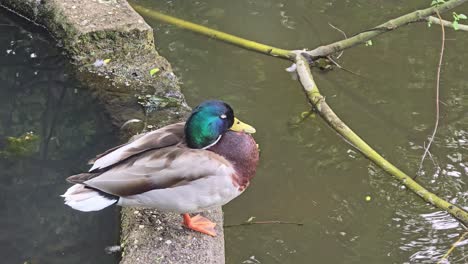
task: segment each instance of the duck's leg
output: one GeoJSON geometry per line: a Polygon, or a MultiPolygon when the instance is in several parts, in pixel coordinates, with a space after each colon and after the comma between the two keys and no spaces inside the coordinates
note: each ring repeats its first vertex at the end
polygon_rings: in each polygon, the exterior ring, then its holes
{"type": "Polygon", "coordinates": [[[211,222],[210,220],[200,215],[195,215],[197,216],[191,217],[188,213],[184,213],[186,214],[183,214],[184,222],[183,221],[184,226],[188,228],[208,235],[215,236],[216,236],[216,232],[214,227],[216,226],[216,223],[211,222]]]}

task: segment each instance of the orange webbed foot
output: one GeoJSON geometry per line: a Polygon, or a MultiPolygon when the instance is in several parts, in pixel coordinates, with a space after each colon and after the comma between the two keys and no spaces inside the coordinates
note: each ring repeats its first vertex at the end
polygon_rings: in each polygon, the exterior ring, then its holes
{"type": "Polygon", "coordinates": [[[183,221],[184,226],[192,230],[193,230],[212,236],[216,236],[216,233],[215,229],[216,223],[214,223],[208,219],[200,215],[197,215],[193,217],[190,217],[189,214],[183,214],[184,222],[183,221]]]}

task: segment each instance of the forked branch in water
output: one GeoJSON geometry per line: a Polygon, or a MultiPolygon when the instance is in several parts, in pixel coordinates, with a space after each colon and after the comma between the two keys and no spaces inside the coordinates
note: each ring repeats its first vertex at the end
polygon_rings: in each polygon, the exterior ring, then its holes
{"type": "Polygon", "coordinates": [[[297,72],[304,90],[309,101],[314,107],[320,115],[329,125],[368,158],[384,170],[393,176],[409,189],[429,203],[449,213],[459,221],[468,226],[468,212],[442,199],[436,195],[430,192],[392,164],[385,159],[373,149],[355,133],[337,116],[326,102],[324,96],[322,96],[313,78],[309,64],[309,60],[319,57],[324,57],[365,42],[370,39],[385,32],[390,31],[407,24],[418,21],[437,12],[441,13],[450,10],[467,1],[468,0],[451,0],[439,6],[416,11],[388,21],[374,28],[344,40],[320,47],[310,51],[302,50],[287,50],[274,47],[245,39],[166,15],[145,8],[132,3],[133,8],[138,12],[146,16],[190,30],[232,44],[269,55],[288,59],[294,61],[297,66],[297,72]]]}

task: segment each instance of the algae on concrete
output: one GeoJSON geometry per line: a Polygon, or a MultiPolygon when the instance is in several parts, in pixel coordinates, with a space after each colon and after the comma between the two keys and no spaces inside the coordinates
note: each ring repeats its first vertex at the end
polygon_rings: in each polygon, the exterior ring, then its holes
{"type": "MultiPolygon", "coordinates": [[[[169,63],[155,51],[153,31],[125,0],[0,0],[1,5],[39,25],[47,29],[63,48],[76,66],[76,74],[79,80],[89,87],[103,103],[112,123],[119,128],[128,120],[136,119],[141,121],[132,125],[125,136],[159,127],[185,119],[190,109],[186,104],[177,80],[169,63]],[[153,75],[149,71],[157,68],[157,73],[153,75]]],[[[154,263],[224,263],[224,239],[222,227],[222,213],[220,208],[203,214],[217,223],[218,236],[214,238],[182,228],[180,215],[146,209],[124,208],[122,212],[121,239],[123,264],[154,263]]]]}

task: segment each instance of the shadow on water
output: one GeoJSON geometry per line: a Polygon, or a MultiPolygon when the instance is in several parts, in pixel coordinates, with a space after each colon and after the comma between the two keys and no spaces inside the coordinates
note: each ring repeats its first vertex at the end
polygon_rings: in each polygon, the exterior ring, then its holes
{"type": "MultiPolygon", "coordinates": [[[[436,263],[463,231],[452,218],[421,201],[344,142],[317,117],[298,127],[289,125],[308,107],[300,86],[284,69],[291,63],[251,52],[148,19],[153,28],[161,54],[169,59],[183,82],[183,92],[192,106],[208,98],[219,98],[230,102],[239,117],[257,128],[256,138],[261,150],[261,163],[257,176],[244,194],[224,207],[226,224],[240,223],[254,216],[258,220],[277,220],[303,222],[305,226],[283,225],[261,225],[234,227],[226,230],[227,263],[436,263]]],[[[315,72],[316,81],[332,107],[352,128],[393,163],[411,175],[415,174],[421,157],[423,140],[431,134],[434,121],[435,70],[440,46],[440,29],[420,23],[408,26],[375,39],[372,47],[360,46],[346,51],[340,61],[343,66],[366,77],[362,78],[343,71],[315,72]]],[[[342,38],[342,34],[328,26],[329,22],[351,35],[391,18],[429,5],[431,1],[251,1],[168,1],[164,3],[147,0],[138,3],[181,18],[282,48],[310,48],[342,38]]],[[[447,47],[442,77],[442,117],[438,135],[431,152],[440,169],[427,160],[424,168],[425,174],[417,180],[442,197],[462,206],[468,206],[467,178],[468,134],[466,71],[468,56],[464,51],[468,42],[468,34],[447,29],[447,47]]],[[[450,263],[467,263],[468,253],[463,243],[451,254],[450,263]]]]}
{"type": "Polygon", "coordinates": [[[116,263],[119,258],[104,254],[104,247],[119,243],[119,215],[118,208],[113,207],[100,212],[89,214],[75,211],[64,205],[60,196],[70,185],[64,180],[67,176],[87,169],[86,163],[89,158],[117,142],[115,134],[98,102],[73,77],[71,66],[56,45],[43,30],[33,27],[0,9],[0,186],[0,254],[2,263],[116,263]]]}

